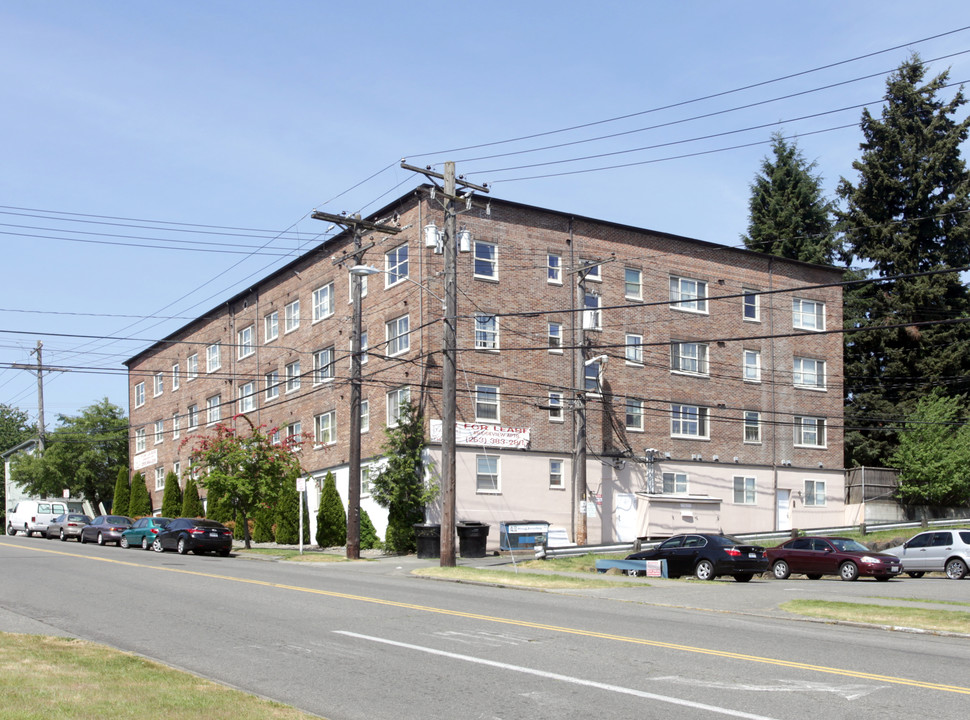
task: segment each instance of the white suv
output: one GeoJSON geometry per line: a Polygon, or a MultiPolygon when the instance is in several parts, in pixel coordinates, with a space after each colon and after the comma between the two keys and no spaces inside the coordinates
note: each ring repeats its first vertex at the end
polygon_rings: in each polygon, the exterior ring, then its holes
{"type": "Polygon", "coordinates": [[[903,571],[915,578],[922,577],[926,572],[943,571],[950,579],[962,579],[967,575],[970,564],[970,529],[928,530],[915,536],[902,545],[882,551],[900,558],[903,571]]]}
{"type": "Polygon", "coordinates": [[[24,500],[17,503],[13,510],[7,513],[7,526],[6,531],[9,536],[21,532],[28,537],[34,533],[46,534],[47,527],[54,517],[69,512],[66,503],[59,501],[42,501],[24,500]]]}

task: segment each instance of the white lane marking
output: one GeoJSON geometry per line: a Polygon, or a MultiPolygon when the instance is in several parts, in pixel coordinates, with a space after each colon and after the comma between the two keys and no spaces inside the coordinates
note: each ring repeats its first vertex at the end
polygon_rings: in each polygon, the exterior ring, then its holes
{"type": "Polygon", "coordinates": [[[346,631],[333,631],[337,634],[440,656],[522,673],[549,679],[647,699],[749,720],[776,720],[778,719],[769,717],[652,693],[610,684],[593,681],[534,669],[435,649],[346,631]]]}
{"type": "Polygon", "coordinates": [[[785,680],[779,680],[777,685],[757,685],[738,683],[727,683],[684,678],[676,676],[662,676],[651,678],[653,680],[723,690],[741,690],[759,692],[826,692],[840,695],[847,700],[854,700],[870,694],[881,688],[876,686],[856,685],[830,685],[809,681],[785,680]]]}

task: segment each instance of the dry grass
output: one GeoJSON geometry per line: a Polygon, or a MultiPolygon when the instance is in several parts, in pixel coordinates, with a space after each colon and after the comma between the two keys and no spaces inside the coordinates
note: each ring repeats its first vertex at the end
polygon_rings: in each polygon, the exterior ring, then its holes
{"type": "Polygon", "coordinates": [[[919,608],[843,602],[835,602],[816,600],[792,600],[779,606],[782,610],[811,617],[917,629],[970,634],[970,613],[966,612],[919,608]]]}
{"type": "Polygon", "coordinates": [[[544,574],[529,572],[517,573],[513,570],[493,570],[465,567],[430,567],[412,571],[413,575],[436,578],[441,578],[459,582],[473,582],[486,583],[512,587],[526,587],[540,589],[585,589],[615,587],[647,587],[647,582],[614,581],[595,576],[591,577],[576,577],[554,574],[544,574]]]}

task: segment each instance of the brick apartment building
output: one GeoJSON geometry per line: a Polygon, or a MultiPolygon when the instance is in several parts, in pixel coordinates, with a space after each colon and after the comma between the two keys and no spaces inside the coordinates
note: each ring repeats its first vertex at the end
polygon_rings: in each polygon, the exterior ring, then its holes
{"type": "MultiPolygon", "coordinates": [[[[459,215],[458,300],[456,518],[491,523],[490,546],[496,546],[498,523],[541,519],[575,537],[578,522],[573,467],[578,408],[584,403],[587,433],[585,516],[589,543],[623,541],[692,529],[738,532],[837,525],[843,520],[842,353],[841,329],[842,301],[838,270],[502,200],[476,198],[473,207],[459,215]]],[[[205,433],[217,422],[254,423],[307,437],[300,453],[315,509],[321,480],[331,470],[347,504],[352,312],[349,269],[353,262],[333,263],[354,248],[347,231],[310,251],[128,360],[133,471],[144,471],[155,509],[160,508],[165,474],[188,471],[184,436],[205,433]]],[[[382,535],[387,514],[370,499],[367,479],[380,459],[385,423],[395,423],[401,399],[422,406],[430,439],[426,452],[431,478],[440,462],[443,257],[434,247],[444,219],[440,204],[423,185],[371,216],[403,228],[397,235],[368,234],[365,263],[382,271],[365,279],[363,304],[362,503],[382,535]]]]}

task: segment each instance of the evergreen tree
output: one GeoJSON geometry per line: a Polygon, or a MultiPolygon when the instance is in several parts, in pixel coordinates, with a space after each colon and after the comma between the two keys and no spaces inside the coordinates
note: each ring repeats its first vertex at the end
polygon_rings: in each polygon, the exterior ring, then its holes
{"type": "Polygon", "coordinates": [[[832,215],[834,208],[832,203],[825,199],[821,187],[821,176],[814,174],[816,162],[808,163],[794,141],[790,143],[779,133],[772,135],[773,159],[763,158],[760,172],[751,185],[750,212],[748,231],[742,238],[748,249],[797,260],[821,264],[832,264],[836,246],[832,215]]]}
{"type": "Polygon", "coordinates": [[[148,516],[152,515],[152,509],[151,498],[146,485],[146,479],[144,474],[139,472],[133,475],[128,509],[125,514],[130,517],[134,518],[148,516]]]}
{"type": "Polygon", "coordinates": [[[223,523],[232,522],[235,518],[235,513],[230,504],[223,499],[215,489],[210,488],[207,493],[205,505],[205,517],[223,523]]]}
{"type": "Polygon", "coordinates": [[[173,471],[169,471],[166,476],[161,509],[162,516],[171,518],[180,517],[183,500],[178,476],[173,471]]]}
{"type": "Polygon", "coordinates": [[[336,488],[335,479],[332,473],[328,472],[325,478],[321,494],[317,518],[316,543],[322,548],[342,546],[346,544],[346,513],[342,501],[336,488]]]}
{"type": "Polygon", "coordinates": [[[119,468],[117,472],[117,476],[111,508],[113,513],[122,515],[127,513],[130,505],[130,488],[127,468],[119,468]]]}
{"type": "Polygon", "coordinates": [[[970,181],[959,147],[967,139],[969,118],[958,122],[953,117],[965,101],[961,89],[948,102],[937,98],[949,80],[947,71],[925,82],[926,69],[915,54],[887,79],[887,98],[878,119],[865,110],[862,116],[862,157],[852,164],[859,176],[856,184],[842,178],[837,192],[846,205],[839,213],[840,228],[844,233],[843,255],[848,265],[865,268],[850,275],[850,280],[863,275],[871,281],[853,286],[845,292],[845,380],[846,466],[887,465],[898,443],[896,421],[915,413],[918,402],[933,386],[956,398],[970,390],[970,325],[960,322],[970,314],[970,297],[957,272],[900,277],[966,266],[970,260],[970,181]]]}
{"type": "Polygon", "coordinates": [[[381,549],[383,545],[367,512],[362,508],[360,512],[360,550],[381,549]]]}
{"type": "Polygon", "coordinates": [[[254,526],[252,540],[258,543],[263,543],[274,542],[274,532],[273,528],[275,511],[269,505],[262,505],[257,507],[253,513],[254,526]]]}
{"type": "MultiPolygon", "coordinates": [[[[300,506],[303,494],[297,491],[295,481],[284,486],[275,507],[276,542],[283,544],[299,544],[299,520],[300,506]]],[[[304,530],[306,534],[306,541],[309,541],[308,529],[309,521],[309,516],[304,514],[304,530]]]]}
{"type": "Polygon", "coordinates": [[[181,517],[193,518],[200,517],[207,517],[199,495],[195,478],[189,474],[183,494],[183,501],[181,511],[181,517]]]}
{"type": "Polygon", "coordinates": [[[383,448],[387,463],[376,474],[372,474],[372,495],[378,504],[388,509],[388,524],[384,545],[389,552],[404,554],[416,551],[417,545],[413,526],[425,521],[425,506],[436,497],[438,487],[425,485],[422,457],[425,441],[423,416],[412,403],[405,403],[401,406],[398,426],[385,428],[386,439],[383,448]]]}

